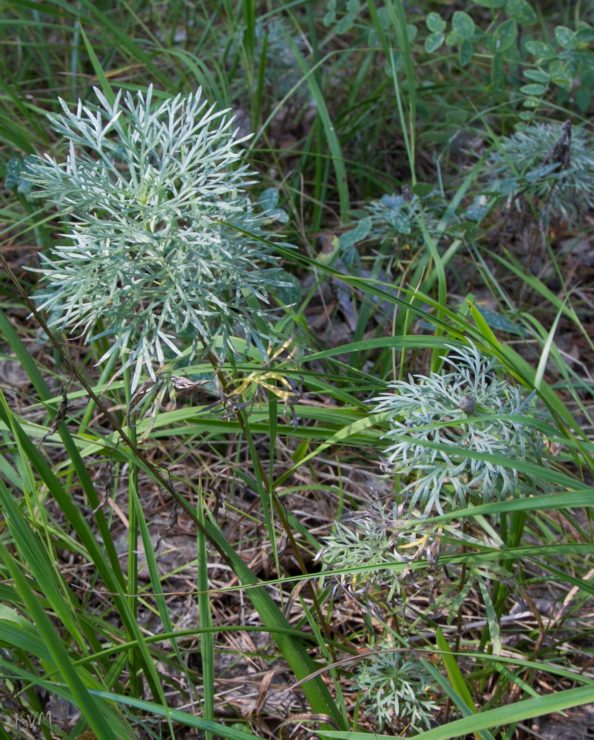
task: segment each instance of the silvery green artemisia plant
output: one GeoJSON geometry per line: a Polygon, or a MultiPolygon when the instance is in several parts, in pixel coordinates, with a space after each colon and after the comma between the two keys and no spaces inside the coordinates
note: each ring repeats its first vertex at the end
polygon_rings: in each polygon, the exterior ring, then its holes
{"type": "Polygon", "coordinates": [[[217,342],[222,354],[238,334],[249,343],[260,341],[257,325],[275,288],[284,286],[276,259],[262,234],[263,217],[255,212],[245,190],[254,177],[243,163],[230,115],[205,102],[201,90],[156,102],[152,85],[146,93],[118,93],[112,101],[95,87],[96,104],[79,102],[73,111],[61,100],[62,113],[49,115],[52,128],[69,142],[65,160],[58,161],[49,155],[34,157],[27,165],[26,177],[33,186],[33,195],[54,205],[63,213],[63,241],[47,256],[42,256],[42,288],[36,297],[39,307],[48,311],[51,325],[79,333],[87,340],[106,334],[112,341],[103,359],[119,351],[123,367],[134,367],[132,384],[135,388],[144,368],[154,380],[156,368],[184,351],[189,361],[217,342]]]}
{"type": "Polygon", "coordinates": [[[408,659],[405,654],[394,648],[391,641],[387,640],[378,644],[375,650],[362,664],[357,674],[357,684],[364,699],[364,703],[374,715],[380,728],[393,725],[396,721],[418,731],[429,728],[432,717],[435,716],[438,706],[433,698],[439,694],[435,683],[421,662],[417,658],[408,659]]]}
{"type": "Polygon", "coordinates": [[[530,193],[538,197],[544,215],[550,215],[569,222],[575,222],[579,216],[594,208],[594,137],[582,128],[572,127],[568,122],[564,124],[558,123],[534,124],[522,128],[512,135],[502,138],[496,151],[490,159],[488,169],[491,182],[487,189],[499,196],[512,200],[522,193],[530,193]]]}
{"type": "Polygon", "coordinates": [[[392,382],[390,391],[374,399],[376,412],[387,412],[390,431],[384,436],[388,443],[385,453],[387,466],[392,472],[402,476],[405,482],[403,492],[410,495],[409,508],[422,507],[425,513],[467,505],[477,498],[484,502],[495,498],[518,494],[525,487],[518,471],[491,460],[469,457],[464,451],[498,456],[503,460],[541,462],[545,440],[531,423],[534,418],[529,399],[521,390],[497,375],[496,364],[471,345],[460,349],[452,347],[449,355],[443,358],[450,371],[413,376],[407,381],[392,382]]]}
{"type": "Polygon", "coordinates": [[[429,528],[423,519],[402,519],[395,504],[387,504],[380,500],[373,500],[370,504],[336,522],[330,535],[325,538],[323,547],[316,556],[325,571],[341,570],[345,572],[340,575],[340,581],[356,594],[370,589],[381,589],[383,598],[389,602],[400,593],[408,576],[407,565],[416,560],[429,557],[427,552],[439,537],[438,528],[429,528]],[[395,565],[403,566],[396,570],[395,565]]]}
{"type": "MultiPolygon", "coordinates": [[[[375,499],[362,508],[336,522],[331,533],[324,540],[324,545],[316,557],[329,577],[338,578],[340,586],[368,610],[398,617],[401,627],[401,637],[414,634],[420,614],[414,604],[423,599],[427,605],[421,613],[421,619],[433,614],[451,621],[456,619],[470,591],[480,594],[481,584],[510,577],[498,564],[491,562],[472,564],[456,562],[455,558],[469,548],[497,547],[486,529],[469,532],[458,522],[433,523],[424,517],[413,514],[392,502],[375,499]]],[[[481,601],[477,597],[473,602],[475,608],[481,601]]]]}

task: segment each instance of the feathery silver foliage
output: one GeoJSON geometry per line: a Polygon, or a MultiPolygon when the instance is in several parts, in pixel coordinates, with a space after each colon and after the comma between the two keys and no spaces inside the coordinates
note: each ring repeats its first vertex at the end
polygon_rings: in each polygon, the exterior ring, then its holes
{"type": "Polygon", "coordinates": [[[322,562],[324,570],[338,569],[342,570],[355,569],[351,572],[341,575],[341,580],[357,590],[372,585],[378,586],[388,591],[388,600],[401,590],[398,576],[389,565],[410,562],[416,554],[415,542],[419,537],[419,533],[411,529],[398,528],[395,508],[388,512],[381,502],[375,501],[368,506],[335,523],[332,532],[324,541],[324,547],[318,552],[316,559],[322,562]],[[363,565],[367,567],[362,571],[358,569],[363,565]]]}
{"type": "Polygon", "coordinates": [[[205,102],[200,89],[189,95],[179,95],[155,104],[152,85],[145,94],[118,93],[112,103],[95,87],[98,104],[79,103],[73,111],[61,100],[62,113],[49,116],[53,129],[69,142],[65,161],[39,155],[28,162],[26,177],[34,187],[33,196],[45,199],[62,210],[66,240],[54,248],[50,256],[42,256],[42,287],[35,299],[48,312],[53,326],[79,332],[89,342],[97,326],[114,340],[104,358],[119,350],[124,367],[134,366],[132,387],[136,387],[144,367],[154,380],[156,367],[186,349],[190,359],[217,341],[224,351],[237,331],[249,342],[258,342],[257,321],[261,318],[271,290],[284,285],[274,254],[262,238],[261,217],[255,213],[245,191],[254,177],[242,163],[230,116],[205,102]]]}
{"type": "Polygon", "coordinates": [[[571,223],[576,221],[579,215],[594,208],[594,138],[583,129],[557,123],[530,125],[501,140],[498,150],[492,157],[488,167],[491,180],[490,189],[494,192],[512,198],[522,192],[531,192],[538,198],[547,213],[571,223]]]}
{"type": "Polygon", "coordinates": [[[540,461],[544,446],[542,435],[531,426],[526,415],[528,400],[519,389],[496,375],[494,362],[484,357],[474,345],[460,349],[454,348],[444,359],[451,371],[410,377],[408,381],[396,381],[391,384],[391,391],[374,399],[376,412],[388,412],[390,429],[385,436],[389,443],[385,451],[388,469],[408,480],[403,492],[410,493],[409,507],[423,506],[425,513],[459,505],[465,506],[474,495],[485,502],[493,498],[517,494],[521,489],[521,480],[517,470],[505,467],[497,462],[469,457],[464,454],[465,450],[516,460],[540,461]],[[440,447],[428,447],[427,442],[440,447]]]}
{"type": "MultiPolygon", "coordinates": [[[[452,559],[471,548],[479,551],[499,546],[497,540],[489,536],[488,528],[483,532],[469,533],[457,522],[435,524],[410,512],[403,518],[398,505],[375,500],[335,524],[315,559],[322,563],[323,572],[338,579],[338,583],[373,613],[377,608],[398,618],[408,634],[414,634],[419,618],[423,620],[430,615],[451,621],[456,619],[472,591],[474,608],[480,603],[481,584],[496,580],[502,583],[511,573],[493,562],[474,564],[452,559]],[[417,605],[420,601],[427,605],[419,612],[417,605]]],[[[490,612],[485,604],[485,615],[490,612]]]]}
{"type": "Polygon", "coordinates": [[[430,721],[439,707],[433,699],[438,693],[434,680],[418,659],[408,659],[388,640],[377,645],[376,649],[362,665],[357,674],[357,685],[369,710],[374,714],[380,729],[391,726],[396,721],[409,724],[411,728],[417,731],[430,727],[430,721]]]}

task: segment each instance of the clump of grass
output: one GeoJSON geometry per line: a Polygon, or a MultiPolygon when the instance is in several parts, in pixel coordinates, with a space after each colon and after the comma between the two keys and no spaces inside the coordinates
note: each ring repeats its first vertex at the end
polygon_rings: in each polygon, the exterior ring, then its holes
{"type": "MultiPolygon", "coordinates": [[[[233,95],[239,102],[246,94],[255,97],[259,95],[264,98],[263,93],[277,101],[293,92],[296,98],[291,101],[292,105],[304,102],[304,91],[297,89],[303,77],[297,65],[289,43],[295,43],[299,49],[304,50],[304,44],[301,37],[291,35],[290,28],[280,17],[274,16],[266,20],[258,19],[253,30],[253,47],[252,51],[253,74],[250,80],[240,74],[233,77],[233,95]]],[[[238,67],[238,59],[247,54],[245,40],[248,33],[246,26],[242,24],[237,27],[231,45],[226,39],[226,44],[229,48],[226,54],[230,67],[238,67]]]]}

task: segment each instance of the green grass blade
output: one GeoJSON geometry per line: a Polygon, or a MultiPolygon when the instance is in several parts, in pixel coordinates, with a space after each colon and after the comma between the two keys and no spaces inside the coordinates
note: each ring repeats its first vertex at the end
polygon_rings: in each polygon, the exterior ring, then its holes
{"type": "MultiPolygon", "coordinates": [[[[480,714],[455,721],[429,731],[420,733],[414,736],[418,740],[448,740],[452,738],[459,738],[469,734],[522,721],[584,705],[594,701],[594,688],[590,686],[585,686],[527,700],[496,709],[484,711],[480,714]]],[[[318,735],[322,738],[334,738],[338,740],[394,740],[398,736],[374,733],[339,731],[319,731],[318,735]]]]}
{"type": "MultiPolygon", "coordinates": [[[[201,629],[206,630],[201,634],[200,643],[200,648],[202,660],[202,669],[204,700],[203,710],[204,718],[208,721],[213,721],[215,709],[214,687],[215,677],[214,643],[213,624],[209,590],[209,583],[207,549],[206,539],[202,531],[198,531],[197,538],[198,580],[197,578],[198,594],[199,624],[201,629]]],[[[204,501],[200,485],[197,514],[203,526],[207,526],[204,514],[204,501]]],[[[212,740],[213,736],[210,732],[205,732],[205,740],[212,740]]]]}
{"type": "Polygon", "coordinates": [[[287,42],[290,46],[295,59],[305,78],[315,103],[318,114],[322,122],[331,155],[336,178],[336,186],[338,191],[340,208],[340,218],[342,223],[348,223],[350,207],[347,175],[341,146],[325,100],[313,70],[308,65],[292,38],[286,36],[287,42]]]}
{"type": "Polygon", "coordinates": [[[162,690],[159,677],[143,638],[139,625],[134,619],[127,602],[127,598],[109,563],[88,524],[71,497],[63,488],[45,460],[34,444],[24,432],[14,417],[9,412],[5,402],[0,404],[0,421],[4,421],[8,428],[12,428],[27,457],[48,488],[88,553],[90,558],[109,590],[113,592],[123,622],[130,634],[137,640],[145,675],[155,696],[162,698],[162,690]]]}
{"type": "MultiPolygon", "coordinates": [[[[112,573],[122,587],[124,583],[124,579],[119,561],[104,513],[100,505],[101,499],[96,490],[92,480],[75,443],[64,421],[60,421],[57,430],[64,445],[67,454],[78,476],[90,506],[95,512],[95,521],[97,525],[109,559],[109,563],[112,573]]],[[[0,309],[0,333],[9,344],[16,357],[29,378],[42,402],[47,402],[51,397],[51,393],[36,364],[4,313],[0,309]]],[[[58,411],[48,404],[47,408],[51,418],[55,418],[58,411]]]]}
{"type": "Polygon", "coordinates": [[[81,711],[90,728],[96,733],[97,737],[107,740],[117,740],[134,737],[130,728],[111,711],[104,702],[99,702],[92,695],[81,679],[81,670],[74,667],[55,629],[28,583],[22,572],[20,564],[12,557],[4,545],[0,542],[0,556],[8,570],[25,605],[28,613],[34,620],[37,628],[63,679],[72,693],[72,699],[81,711]]]}
{"type": "MultiPolygon", "coordinates": [[[[301,642],[289,635],[275,632],[274,637],[283,655],[298,681],[303,682],[302,687],[312,711],[331,718],[337,726],[345,726],[345,721],[323,681],[318,677],[307,680],[317,669],[301,642]]],[[[247,592],[265,627],[287,630],[289,623],[272,599],[260,585],[258,580],[228,543],[214,523],[210,522],[206,527],[210,539],[225,555],[243,585],[251,587],[247,592]]]]}

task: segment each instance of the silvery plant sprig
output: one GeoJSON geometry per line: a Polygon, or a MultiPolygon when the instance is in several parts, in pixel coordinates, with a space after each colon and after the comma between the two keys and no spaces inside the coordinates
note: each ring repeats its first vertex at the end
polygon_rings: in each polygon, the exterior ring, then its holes
{"type": "Polygon", "coordinates": [[[447,615],[448,620],[456,617],[469,591],[478,589],[480,580],[500,579],[506,575],[501,573],[498,565],[491,563],[470,567],[447,561],[453,556],[459,555],[465,546],[480,550],[497,546],[486,533],[479,535],[467,532],[459,522],[434,524],[407,511],[402,517],[401,507],[377,499],[334,524],[331,534],[327,536],[315,559],[322,563],[322,570],[333,576],[339,570],[338,580],[342,586],[369,609],[377,605],[394,614],[400,614],[409,631],[413,628],[415,611],[410,600],[426,599],[429,606],[426,611],[447,615]],[[464,580],[464,590],[460,592],[460,581],[464,580]],[[443,558],[448,564],[446,570],[442,564],[443,558]]]}
{"type": "Polygon", "coordinates": [[[423,519],[411,520],[401,519],[396,505],[387,505],[380,500],[374,500],[368,505],[336,522],[331,533],[324,541],[324,545],[315,558],[321,562],[324,571],[342,570],[340,581],[356,593],[375,587],[381,589],[383,597],[388,603],[405,588],[408,572],[407,565],[422,558],[432,561],[432,554],[439,545],[439,527],[429,527],[423,519]],[[390,567],[400,563],[404,568],[390,567]],[[364,564],[365,570],[359,569],[364,564]]]}
{"type": "Polygon", "coordinates": [[[222,355],[233,343],[234,335],[262,347],[261,326],[270,308],[270,292],[284,285],[280,268],[262,229],[263,217],[255,212],[245,190],[255,178],[243,163],[231,116],[204,101],[201,90],[155,103],[152,85],[146,93],[118,93],[112,101],[95,87],[96,104],[79,102],[73,111],[61,100],[62,113],[48,115],[53,129],[67,140],[68,150],[63,162],[48,155],[34,157],[27,162],[26,178],[33,187],[32,196],[45,199],[62,211],[64,228],[63,241],[47,256],[42,256],[41,275],[42,287],[36,297],[39,307],[48,310],[52,326],[81,334],[88,341],[106,334],[112,341],[102,360],[119,351],[123,368],[133,367],[132,388],[137,386],[144,369],[154,381],[157,369],[169,359],[183,353],[189,361],[216,343],[222,355]]]}
{"type": "Polygon", "coordinates": [[[564,124],[558,123],[535,124],[524,127],[512,135],[502,139],[488,164],[488,170],[491,182],[487,189],[501,197],[507,197],[511,203],[520,193],[529,192],[539,198],[543,213],[571,222],[594,208],[594,138],[582,128],[572,127],[568,121],[564,124]]]}
{"type": "Polygon", "coordinates": [[[393,642],[388,639],[378,644],[373,652],[361,665],[356,676],[356,682],[367,708],[375,717],[380,729],[393,726],[396,721],[403,725],[407,724],[412,729],[418,731],[428,728],[439,707],[433,697],[440,695],[436,684],[421,662],[415,657],[408,659],[406,654],[395,648],[393,642]]]}
{"type": "Polygon", "coordinates": [[[375,398],[375,412],[388,414],[389,429],[384,437],[388,443],[385,453],[387,469],[402,477],[405,483],[402,492],[409,495],[408,504],[411,510],[421,506],[424,514],[467,505],[477,498],[482,502],[519,493],[523,489],[521,477],[516,470],[493,461],[466,456],[465,451],[499,456],[508,460],[540,462],[544,451],[544,437],[532,426],[530,399],[518,388],[497,375],[496,363],[482,355],[474,345],[459,349],[454,347],[444,359],[445,372],[410,377],[408,381],[393,381],[390,391],[375,398]],[[424,443],[439,445],[433,448],[424,443]]]}

